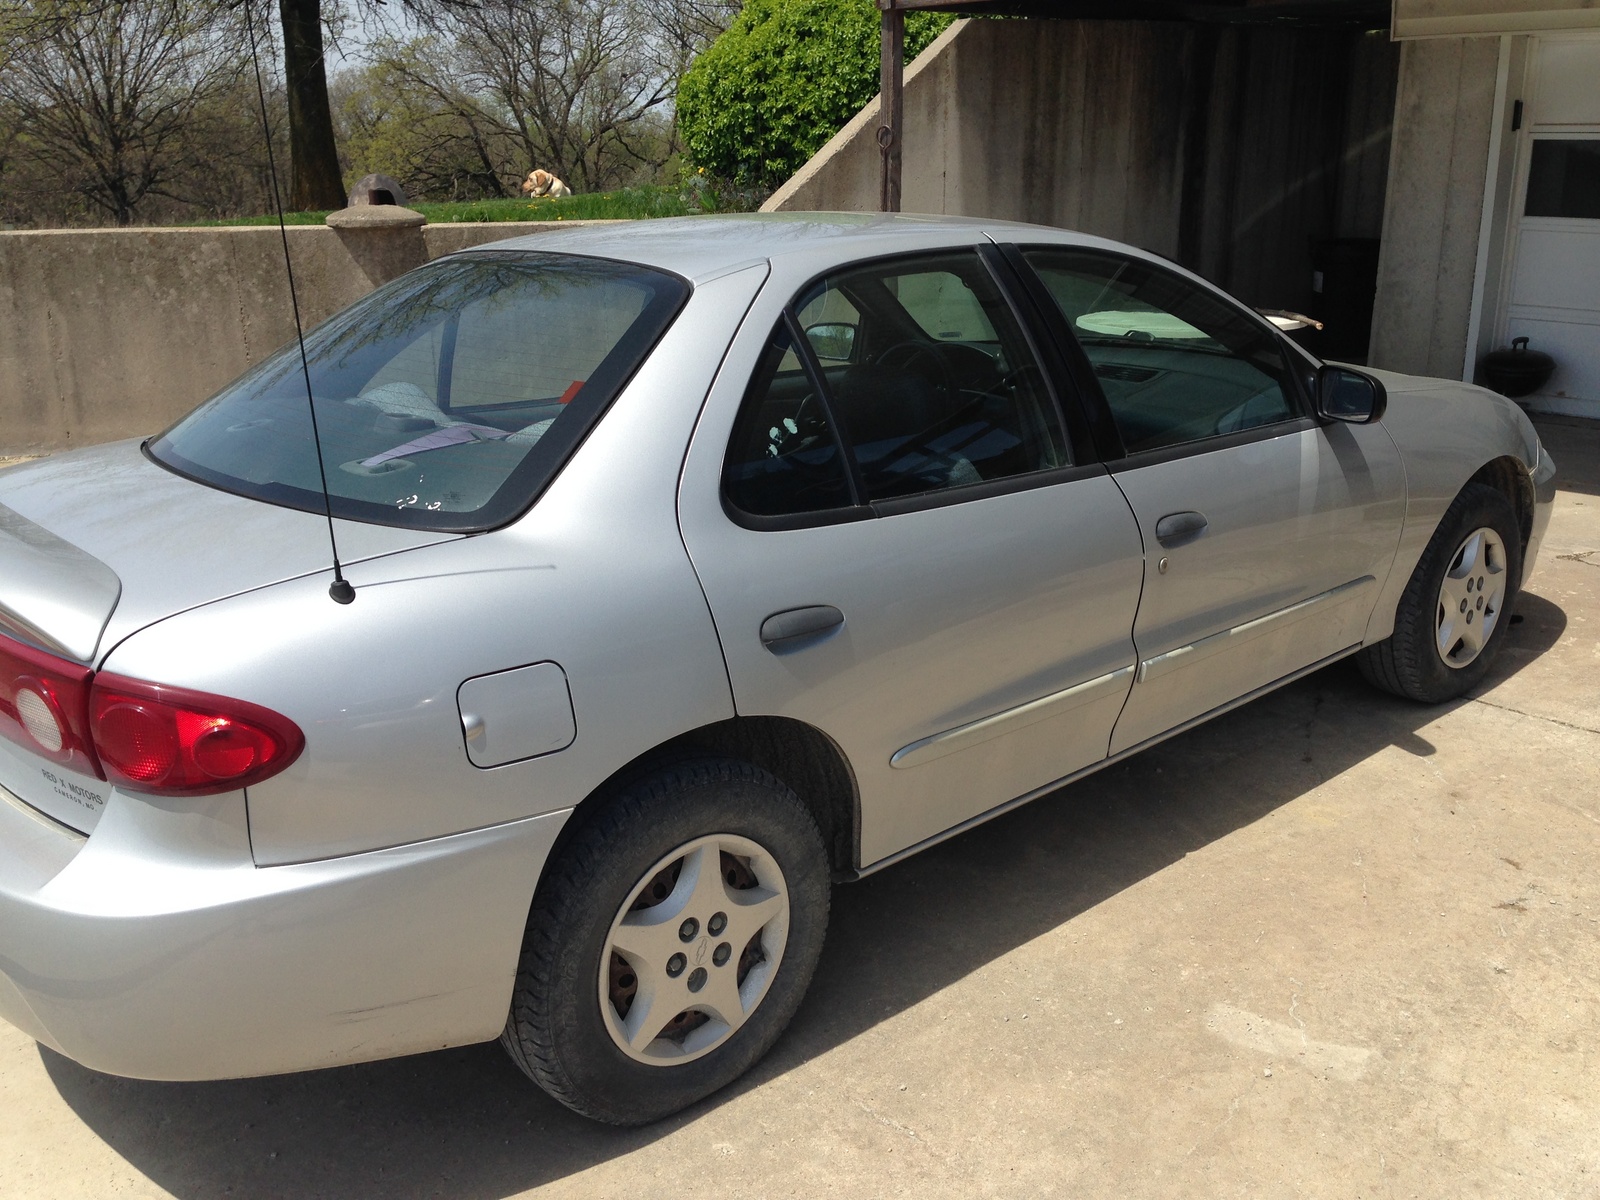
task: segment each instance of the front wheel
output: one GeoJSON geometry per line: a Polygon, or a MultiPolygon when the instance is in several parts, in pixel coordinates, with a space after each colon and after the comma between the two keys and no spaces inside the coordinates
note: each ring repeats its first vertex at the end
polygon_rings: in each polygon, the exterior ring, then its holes
{"type": "Polygon", "coordinates": [[[1383,690],[1422,702],[1439,703],[1462,695],[1484,679],[1507,632],[1522,566],[1519,525],[1514,508],[1503,493],[1481,484],[1469,484],[1450,505],[1419,561],[1397,608],[1394,633],[1386,641],[1364,648],[1356,659],[1366,679],[1383,690]]]}
{"type": "Polygon", "coordinates": [[[829,866],[816,822],[793,791],[768,773],[744,763],[712,759],[667,768],[624,790],[585,822],[552,865],[533,903],[503,1044],[517,1064],[555,1098],[584,1115],[613,1124],[642,1124],[681,1109],[737,1078],[768,1050],[797,1010],[821,951],[829,906],[829,866]]]}

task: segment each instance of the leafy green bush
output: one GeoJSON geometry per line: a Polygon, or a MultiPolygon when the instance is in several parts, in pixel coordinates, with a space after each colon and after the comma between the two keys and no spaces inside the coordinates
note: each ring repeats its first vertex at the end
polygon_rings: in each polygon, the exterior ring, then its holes
{"type": "MultiPolygon", "coordinates": [[[[693,165],[736,186],[772,190],[791,175],[879,91],[880,15],[871,0],[748,0],[730,28],[696,60],[679,85],[677,105],[681,137],[693,165]]],[[[905,57],[909,62],[951,22],[949,15],[923,12],[906,15],[905,57]]]]}

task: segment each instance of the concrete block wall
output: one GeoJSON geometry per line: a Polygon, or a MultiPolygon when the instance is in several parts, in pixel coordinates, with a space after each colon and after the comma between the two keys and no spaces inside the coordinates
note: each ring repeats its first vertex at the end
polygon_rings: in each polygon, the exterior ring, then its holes
{"type": "MultiPolygon", "coordinates": [[[[0,232],[0,457],[56,450],[158,432],[295,336],[279,231],[271,226],[0,232]]],[[[308,329],[390,279],[435,257],[483,243],[530,234],[560,235],[570,224],[448,224],[405,230],[336,230],[323,226],[291,226],[287,232],[303,321],[308,329]]]]}

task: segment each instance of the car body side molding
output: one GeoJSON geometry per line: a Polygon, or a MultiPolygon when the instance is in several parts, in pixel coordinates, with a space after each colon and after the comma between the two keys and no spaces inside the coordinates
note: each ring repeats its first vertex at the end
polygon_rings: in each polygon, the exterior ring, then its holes
{"type": "Polygon", "coordinates": [[[1027,803],[1047,795],[1129,757],[1298,680],[1357,652],[1363,647],[1357,642],[1266,685],[1199,715],[1166,731],[990,809],[908,847],[863,866],[840,881],[857,881],[915,855],[939,843],[964,833],[1027,803]]]}
{"type": "Polygon", "coordinates": [[[1139,665],[1137,682],[1143,683],[1153,680],[1171,671],[1195,664],[1222,650],[1234,648],[1257,637],[1308,617],[1334,604],[1343,602],[1376,584],[1375,576],[1367,575],[1250,621],[1142,661],[1139,665]]]}
{"type": "Polygon", "coordinates": [[[902,748],[891,757],[890,766],[899,769],[915,767],[1065,713],[1106,696],[1120,686],[1125,687],[1134,667],[1128,666],[1012,708],[916,741],[902,748]]]}

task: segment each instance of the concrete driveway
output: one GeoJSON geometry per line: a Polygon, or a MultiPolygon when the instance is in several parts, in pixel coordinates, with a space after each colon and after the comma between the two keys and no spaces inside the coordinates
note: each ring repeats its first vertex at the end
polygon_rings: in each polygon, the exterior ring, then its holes
{"type": "Polygon", "coordinates": [[[680,1117],[637,1132],[597,1128],[547,1101],[491,1046],[290,1077],[192,1086],[133,1082],[96,1075],[0,1027],[0,1196],[250,1197],[771,1196],[1600,1196],[1600,466],[1600,428],[1548,423],[1542,432],[1561,468],[1561,495],[1543,555],[1492,683],[1470,700],[1433,710],[1378,695],[1342,664],[858,885],[839,889],[824,964],[794,1027],[750,1078],[680,1117]]]}

